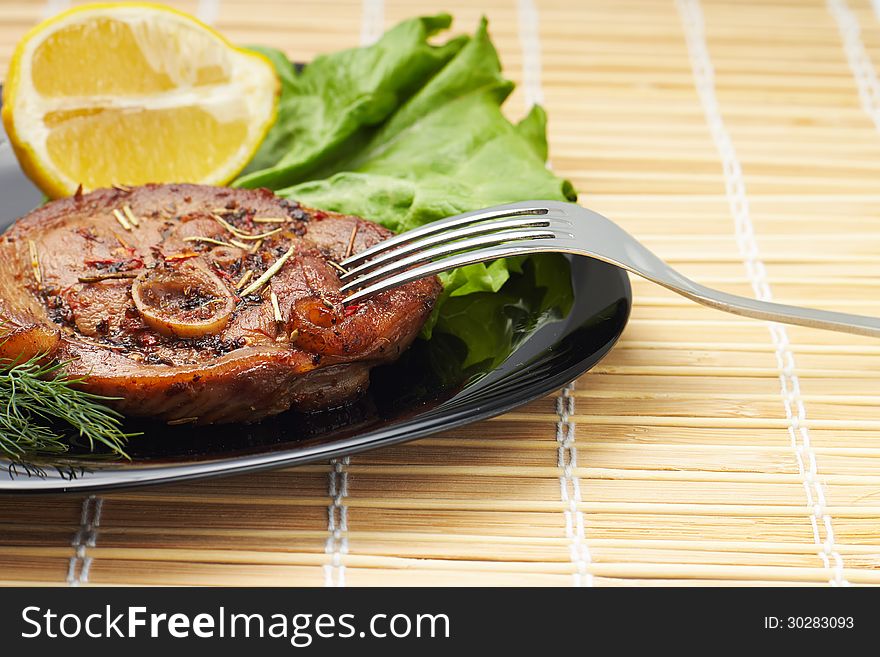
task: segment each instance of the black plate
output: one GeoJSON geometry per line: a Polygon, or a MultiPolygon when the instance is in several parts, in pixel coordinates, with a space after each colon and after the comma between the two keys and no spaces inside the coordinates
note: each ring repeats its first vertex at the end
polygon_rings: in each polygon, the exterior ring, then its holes
{"type": "MultiPolygon", "coordinates": [[[[369,396],[346,408],[317,414],[287,413],[257,425],[230,425],[204,428],[176,427],[146,423],[135,426],[146,434],[130,441],[131,462],[97,462],[91,457],[25,467],[1,460],[0,492],[55,492],[93,490],[176,481],[318,461],[417,438],[494,416],[555,391],[597,364],[610,350],[626,326],[631,304],[631,288],[626,274],[616,267],[587,258],[560,258],[561,266],[570,265],[573,293],[572,308],[563,319],[552,320],[522,340],[499,366],[464,371],[454,366],[462,351],[453,338],[440,334],[429,342],[419,340],[397,363],[374,370],[369,396]]],[[[4,134],[0,134],[0,231],[41,202],[41,195],[20,171],[4,134]]]]}

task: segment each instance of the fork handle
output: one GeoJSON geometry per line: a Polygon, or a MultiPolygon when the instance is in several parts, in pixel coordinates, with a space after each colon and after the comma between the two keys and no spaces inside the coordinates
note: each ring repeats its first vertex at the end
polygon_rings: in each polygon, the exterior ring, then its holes
{"type": "Polygon", "coordinates": [[[678,272],[619,226],[600,214],[582,207],[554,202],[548,202],[555,210],[573,214],[578,219],[582,215],[589,220],[588,227],[590,232],[586,236],[572,234],[571,247],[567,251],[597,258],[618,266],[678,293],[701,304],[727,312],[761,320],[791,324],[880,338],[880,318],[801,307],[735,295],[710,288],[695,282],[678,272]],[[591,244],[602,244],[602,253],[586,245],[591,244]]]}
{"type": "Polygon", "coordinates": [[[727,312],[756,319],[830,330],[874,337],[880,337],[880,318],[802,307],[755,299],[727,293],[706,287],[678,274],[675,282],[652,279],[664,286],[704,305],[727,312]]]}

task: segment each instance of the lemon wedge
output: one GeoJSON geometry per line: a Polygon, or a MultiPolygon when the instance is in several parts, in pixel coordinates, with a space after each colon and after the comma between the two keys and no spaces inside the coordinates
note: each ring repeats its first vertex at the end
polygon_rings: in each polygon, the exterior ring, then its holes
{"type": "Polygon", "coordinates": [[[224,37],[192,17],[166,7],[140,3],[84,5],[68,11],[38,25],[17,45],[3,92],[2,120],[24,172],[52,199],[73,194],[80,184],[86,191],[113,185],[137,185],[152,182],[188,182],[223,185],[233,179],[252,157],[275,118],[279,83],[272,65],[264,56],[232,46],[224,37]]]}

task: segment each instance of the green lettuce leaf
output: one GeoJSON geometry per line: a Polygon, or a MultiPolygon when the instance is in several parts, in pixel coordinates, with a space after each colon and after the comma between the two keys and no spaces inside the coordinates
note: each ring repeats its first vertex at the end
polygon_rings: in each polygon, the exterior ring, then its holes
{"type": "MultiPolygon", "coordinates": [[[[503,203],[533,199],[576,200],[573,186],[547,169],[546,114],[536,105],[519,124],[510,123],[500,108],[515,86],[503,77],[498,56],[488,34],[486,20],[481,21],[474,35],[459,37],[437,46],[429,44],[429,37],[450,26],[451,18],[443,14],[405,21],[386,33],[375,45],[324,55],[298,72],[280,52],[260,49],[277,67],[283,85],[278,120],[246,172],[235,184],[244,187],[264,186],[313,207],[363,216],[400,232],[458,213],[503,203]]],[[[486,358],[492,341],[477,336],[497,329],[504,318],[491,317],[486,293],[497,293],[507,284],[511,272],[523,272],[521,259],[469,266],[443,275],[444,292],[423,334],[428,338],[433,330],[470,331],[468,363],[486,358]],[[466,314],[481,320],[467,322],[466,314]]],[[[557,303],[570,291],[567,262],[562,258],[547,259],[562,273],[549,284],[558,286],[557,303]]]]}
{"type": "Polygon", "coordinates": [[[239,186],[277,189],[319,176],[313,173],[319,166],[330,167],[341,154],[357,151],[365,141],[370,128],[379,125],[397,110],[403,102],[419,89],[465,45],[466,37],[454,39],[439,47],[427,43],[428,37],[450,26],[451,18],[447,13],[403,22],[391,30],[374,46],[347,50],[318,57],[299,73],[282,52],[270,48],[253,47],[273,61],[281,81],[281,95],[276,121],[251,163],[235,184],[239,186]]]}
{"type": "Polygon", "coordinates": [[[497,293],[483,291],[447,298],[432,330],[461,337],[467,345],[467,354],[461,366],[465,369],[478,364],[481,369],[490,370],[505,360],[519,344],[548,322],[564,318],[572,307],[573,295],[568,262],[561,254],[537,254],[525,259],[503,287],[497,293]]]}

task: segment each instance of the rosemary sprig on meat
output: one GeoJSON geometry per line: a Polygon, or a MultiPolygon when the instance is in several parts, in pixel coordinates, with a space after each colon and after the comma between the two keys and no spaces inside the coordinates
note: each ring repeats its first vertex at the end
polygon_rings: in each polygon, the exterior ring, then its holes
{"type": "Polygon", "coordinates": [[[120,457],[129,458],[124,450],[127,440],[135,434],[126,434],[121,427],[122,415],[101,403],[109,399],[73,388],[76,381],[64,376],[64,364],[59,362],[46,362],[38,356],[21,362],[0,359],[0,453],[15,462],[36,458],[67,453],[72,442],[86,444],[92,452],[100,448],[120,457]]]}
{"type": "Polygon", "coordinates": [[[293,255],[296,250],[296,245],[292,244],[288,250],[281,256],[256,280],[240,293],[240,296],[244,297],[258,290],[274,276],[283,266],[288,259],[293,255]]]}
{"type": "Polygon", "coordinates": [[[127,231],[132,231],[132,226],[128,219],[126,218],[120,210],[114,209],[112,213],[115,218],[120,225],[127,231]]]}
{"type": "Polygon", "coordinates": [[[205,236],[190,236],[185,238],[181,241],[188,242],[194,242],[207,243],[219,246],[232,247],[233,245],[228,242],[223,241],[212,238],[205,236]]]}
{"type": "Polygon", "coordinates": [[[115,279],[133,279],[138,276],[138,272],[130,272],[127,271],[123,272],[110,272],[98,274],[90,276],[82,276],[78,277],[78,282],[85,283],[92,283],[115,279]]]}
{"type": "Polygon", "coordinates": [[[33,240],[28,240],[29,252],[33,274],[38,286],[42,286],[42,274],[38,250],[33,240]]]}
{"type": "Polygon", "coordinates": [[[347,274],[349,272],[346,269],[336,262],[328,259],[327,262],[329,265],[338,271],[343,274],[347,274]]]}
{"type": "Polygon", "coordinates": [[[345,253],[342,260],[344,260],[351,256],[352,254],[359,226],[359,222],[355,222],[352,229],[345,253]]]}
{"type": "Polygon", "coordinates": [[[248,269],[235,285],[236,290],[241,290],[253,276],[253,270],[248,269]]]}
{"type": "Polygon", "coordinates": [[[291,220],[289,218],[281,217],[253,217],[252,221],[255,223],[290,223],[291,220]]]}
{"type": "Polygon", "coordinates": [[[140,221],[133,212],[129,205],[123,205],[123,212],[130,225],[136,228],[140,227],[140,221]]]}
{"type": "Polygon", "coordinates": [[[279,227],[261,234],[254,235],[241,230],[230,223],[217,214],[212,214],[212,217],[237,239],[242,240],[261,240],[273,235],[280,233],[283,229],[279,227]]]}

